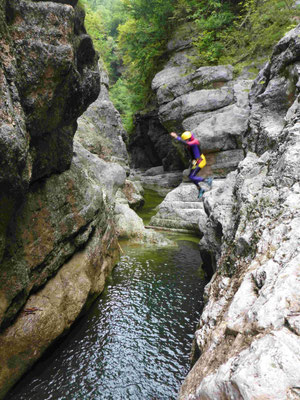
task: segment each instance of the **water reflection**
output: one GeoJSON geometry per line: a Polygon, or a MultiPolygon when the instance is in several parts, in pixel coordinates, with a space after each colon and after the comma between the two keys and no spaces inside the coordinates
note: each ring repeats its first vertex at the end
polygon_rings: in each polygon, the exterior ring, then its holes
{"type": "Polygon", "coordinates": [[[200,267],[200,258],[197,244],[187,241],[179,241],[179,247],[159,250],[123,247],[125,254],[114,271],[104,291],[87,316],[81,319],[55,350],[36,365],[8,396],[7,400],[83,399],[88,400],[161,400],[176,399],[178,389],[189,369],[189,358],[194,329],[200,315],[200,308],[204,283],[200,267]]]}

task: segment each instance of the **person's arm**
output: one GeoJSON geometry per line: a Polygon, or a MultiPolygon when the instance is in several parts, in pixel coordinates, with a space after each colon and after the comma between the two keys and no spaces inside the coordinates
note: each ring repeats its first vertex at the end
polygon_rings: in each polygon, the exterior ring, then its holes
{"type": "Polygon", "coordinates": [[[184,140],[178,135],[174,132],[171,132],[170,135],[175,139],[181,142],[182,143],[186,144],[188,143],[184,140]]]}

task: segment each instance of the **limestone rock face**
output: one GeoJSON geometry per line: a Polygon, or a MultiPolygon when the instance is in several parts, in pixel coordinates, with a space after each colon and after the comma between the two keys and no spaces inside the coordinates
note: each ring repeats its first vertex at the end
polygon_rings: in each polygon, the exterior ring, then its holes
{"type": "Polygon", "coordinates": [[[65,332],[93,299],[103,290],[105,279],[115,264],[119,252],[113,214],[115,193],[125,184],[126,172],[120,165],[106,162],[88,151],[78,143],[73,144],[73,137],[77,127],[77,119],[98,96],[100,84],[97,56],[83,26],[84,12],[76,6],[77,0],[41,1],[19,0],[6,1],[0,0],[0,365],[0,399],[56,338],[65,332]],[[34,314],[26,315],[27,308],[37,310],[34,314]]]}
{"type": "Polygon", "coordinates": [[[6,232],[13,215],[24,199],[30,183],[55,173],[59,173],[69,168],[72,157],[72,142],[76,127],[76,119],[99,94],[99,76],[97,64],[97,57],[90,38],[86,34],[83,24],[84,15],[80,9],[72,7],[77,1],[52,2],[16,1],[8,1],[0,0],[0,170],[0,261],[5,250],[6,232]]]}
{"type": "Polygon", "coordinates": [[[106,161],[116,162],[126,167],[129,163],[128,154],[124,143],[127,139],[127,134],[123,127],[119,113],[115,108],[113,104],[110,100],[108,90],[109,86],[108,75],[100,63],[100,76],[101,90],[98,99],[90,105],[86,111],[78,120],[78,127],[76,132],[75,139],[81,143],[86,149],[95,154],[106,161]]]}
{"type": "Polygon", "coordinates": [[[11,325],[0,336],[0,358],[1,362],[0,379],[0,399],[9,388],[41,355],[51,342],[68,329],[83,310],[87,302],[92,300],[103,290],[105,279],[115,264],[119,252],[112,207],[117,190],[124,184],[126,176],[125,170],[117,164],[108,164],[86,150],[80,144],[75,143],[73,160],[70,169],[47,179],[43,185],[33,186],[27,196],[27,200],[19,211],[15,218],[15,230],[11,229],[10,234],[15,240],[9,240],[1,269],[0,303],[1,307],[1,318],[8,322],[21,307],[25,309],[34,307],[38,309],[35,315],[29,316],[21,312],[11,325]],[[45,284],[44,290],[37,290],[45,284]]]}
{"type": "Polygon", "coordinates": [[[1,297],[1,319],[10,320],[22,305],[32,290],[36,290],[43,284],[65,263],[68,258],[85,244],[94,233],[100,223],[104,232],[110,214],[107,208],[118,188],[124,184],[126,173],[120,166],[107,164],[76,144],[74,158],[70,169],[61,174],[52,176],[42,185],[33,186],[15,217],[14,224],[9,230],[6,250],[1,267],[1,278],[0,289],[1,297]]]}
{"type": "Polygon", "coordinates": [[[33,164],[32,173],[32,180],[36,180],[53,172],[60,172],[69,167],[72,156],[72,141],[76,128],[76,119],[96,97],[99,91],[99,75],[97,65],[97,57],[90,37],[86,34],[83,24],[84,12],[67,4],[21,1],[9,1],[9,24],[16,64],[17,74],[16,82],[21,102],[26,118],[26,126],[31,138],[30,149],[33,164]]]}
{"type": "Polygon", "coordinates": [[[207,165],[202,172],[205,176],[210,175],[224,177],[229,172],[235,169],[240,161],[244,158],[243,148],[243,136],[248,130],[249,107],[248,94],[252,81],[243,77],[233,81],[232,66],[201,67],[191,72],[184,66],[166,68],[156,75],[152,83],[152,87],[156,94],[159,107],[158,113],[160,122],[169,131],[175,131],[179,133],[186,130],[191,131],[200,141],[203,152],[207,155],[207,165]]]}
{"type": "Polygon", "coordinates": [[[149,225],[173,229],[190,231],[200,235],[198,220],[202,218],[207,219],[203,206],[203,202],[197,198],[198,194],[198,191],[195,185],[191,184],[182,183],[175,189],[168,193],[164,200],[159,206],[157,214],[151,218],[149,225]]]}
{"type": "Polygon", "coordinates": [[[205,176],[225,177],[228,173],[236,169],[237,165],[245,157],[243,139],[248,130],[250,106],[249,101],[249,92],[255,75],[246,69],[238,78],[233,78],[233,66],[227,65],[195,68],[189,57],[193,54],[192,38],[194,28],[182,26],[175,34],[173,39],[168,43],[166,55],[169,59],[162,70],[156,74],[152,82],[152,89],[156,98],[156,103],[151,105],[152,111],[137,115],[136,132],[132,135],[129,148],[132,156],[132,165],[136,168],[148,168],[163,164],[165,171],[182,170],[188,166],[188,157],[183,147],[171,140],[168,134],[173,130],[179,134],[185,131],[192,131],[195,137],[200,140],[202,149],[207,158],[207,166],[200,172],[205,176]]]}
{"type": "Polygon", "coordinates": [[[204,237],[201,242],[203,247],[217,249],[217,271],[206,289],[207,303],[202,314],[196,336],[201,355],[186,379],[180,391],[179,399],[187,400],[232,398],[241,399],[268,398],[278,400],[299,398],[300,366],[299,309],[300,223],[300,193],[299,178],[300,174],[299,97],[299,76],[298,62],[300,54],[300,26],[290,32],[278,43],[268,64],[259,74],[251,90],[251,103],[250,130],[246,136],[248,146],[246,158],[240,163],[238,169],[227,178],[220,187],[204,195],[204,206],[208,217],[203,227],[204,237]]]}

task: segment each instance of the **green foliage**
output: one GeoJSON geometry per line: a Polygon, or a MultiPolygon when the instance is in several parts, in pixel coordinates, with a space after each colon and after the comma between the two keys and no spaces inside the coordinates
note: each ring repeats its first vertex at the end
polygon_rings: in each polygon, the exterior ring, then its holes
{"type": "Polygon", "coordinates": [[[118,78],[118,74],[117,69],[121,63],[117,46],[117,26],[124,20],[124,16],[122,16],[121,1],[119,0],[80,0],[80,4],[85,10],[86,15],[85,20],[85,26],[88,33],[91,37],[93,41],[95,49],[99,52],[107,70],[111,81],[113,84],[118,78]]]}
{"type": "Polygon", "coordinates": [[[126,71],[125,78],[132,112],[133,113],[145,106],[149,98],[151,81],[154,75],[160,67],[161,61],[161,57],[164,52],[171,25],[170,17],[172,16],[173,5],[176,0],[122,0],[126,21],[118,27],[118,46],[126,71]]]}
{"type": "Polygon", "coordinates": [[[290,29],[295,26],[300,15],[299,7],[294,6],[294,0],[80,0],[86,11],[86,27],[94,42],[96,49],[104,60],[112,84],[111,97],[123,120],[126,129],[130,131],[133,126],[133,114],[144,107],[151,96],[151,81],[157,71],[161,68],[166,45],[175,27],[183,23],[190,23],[194,30],[194,44],[197,54],[192,60],[195,66],[225,64],[242,65],[243,62],[248,64],[255,59],[268,56],[276,42],[290,29]]]}
{"type": "Polygon", "coordinates": [[[112,87],[110,91],[110,97],[115,106],[120,113],[124,127],[127,132],[131,132],[133,128],[133,111],[134,107],[132,103],[134,98],[129,87],[128,88],[128,83],[125,79],[119,78],[115,84],[112,87]]]}
{"type": "Polygon", "coordinates": [[[296,21],[293,25],[293,19],[300,15],[299,8],[294,8],[292,0],[245,0],[237,6],[235,14],[230,18],[229,14],[224,20],[224,24],[217,25],[210,17],[206,19],[206,24],[202,24],[203,29],[195,43],[199,51],[198,65],[203,65],[207,63],[224,64],[230,63],[237,64],[243,61],[251,62],[255,59],[266,57],[270,54],[275,43],[283,37],[286,32],[294,26],[296,26],[296,21]],[[207,27],[209,24],[214,28],[207,27]]]}

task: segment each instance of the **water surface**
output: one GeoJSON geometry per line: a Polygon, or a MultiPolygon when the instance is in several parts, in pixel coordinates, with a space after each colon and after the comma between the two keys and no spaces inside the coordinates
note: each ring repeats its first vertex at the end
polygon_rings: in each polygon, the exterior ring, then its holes
{"type": "Polygon", "coordinates": [[[107,283],[105,291],[94,304],[89,313],[76,324],[66,338],[34,367],[7,396],[7,400],[67,400],[71,399],[98,400],[161,400],[176,399],[179,388],[189,369],[189,359],[193,335],[200,313],[204,283],[200,257],[197,244],[186,240],[180,240],[177,247],[161,249],[123,246],[124,254],[107,283]]]}

